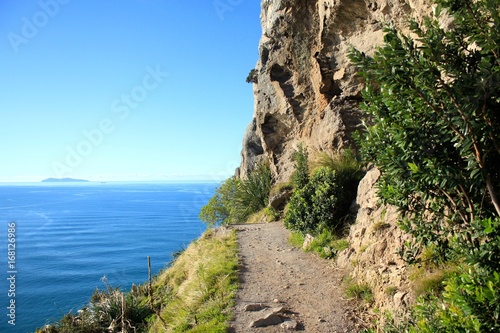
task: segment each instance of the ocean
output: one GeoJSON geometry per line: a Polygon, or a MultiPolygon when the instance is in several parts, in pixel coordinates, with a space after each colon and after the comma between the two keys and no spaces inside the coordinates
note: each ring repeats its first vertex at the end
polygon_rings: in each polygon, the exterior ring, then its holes
{"type": "Polygon", "coordinates": [[[104,282],[128,290],[132,284],[138,284],[148,281],[147,256],[151,258],[153,274],[157,273],[171,261],[173,252],[180,250],[204,232],[206,227],[198,218],[201,207],[206,204],[215,191],[216,183],[92,183],[48,183],[5,185],[0,186],[0,277],[0,332],[24,333],[32,332],[48,323],[57,321],[65,314],[76,311],[88,302],[94,290],[106,288],[104,282]]]}

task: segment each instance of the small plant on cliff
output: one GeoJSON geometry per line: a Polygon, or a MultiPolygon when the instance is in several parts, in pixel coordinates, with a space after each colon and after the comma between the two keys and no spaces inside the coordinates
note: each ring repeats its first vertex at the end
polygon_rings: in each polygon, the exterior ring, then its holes
{"type": "Polygon", "coordinates": [[[347,297],[355,299],[359,301],[363,300],[367,303],[371,303],[373,300],[373,293],[369,285],[365,283],[365,284],[356,283],[351,280],[347,282],[347,285],[345,291],[347,297]]]}
{"type": "Polygon", "coordinates": [[[258,83],[258,71],[255,69],[251,69],[246,79],[246,82],[249,83],[258,83]]]}

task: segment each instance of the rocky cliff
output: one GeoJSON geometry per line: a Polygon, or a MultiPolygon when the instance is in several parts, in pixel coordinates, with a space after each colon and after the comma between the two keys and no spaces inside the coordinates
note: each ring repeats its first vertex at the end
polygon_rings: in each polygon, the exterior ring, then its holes
{"type": "Polygon", "coordinates": [[[241,167],[238,171],[243,178],[259,160],[268,160],[277,181],[288,180],[293,168],[291,156],[300,141],[312,151],[337,151],[352,145],[351,133],[359,126],[361,116],[357,107],[361,86],[355,75],[355,69],[350,63],[347,56],[350,46],[369,54],[383,41],[383,24],[391,22],[401,27],[411,17],[418,20],[432,11],[426,0],[262,0],[261,20],[263,33],[259,47],[260,57],[255,68],[254,83],[255,108],[253,121],[248,127],[244,138],[241,167]]]}
{"type": "MultiPolygon", "coordinates": [[[[262,0],[261,20],[263,33],[259,47],[260,56],[253,75],[255,103],[254,117],[244,136],[241,167],[236,172],[241,177],[245,177],[260,160],[269,161],[276,182],[288,181],[293,170],[292,155],[300,142],[312,153],[319,151],[335,152],[355,145],[350,134],[362,125],[363,114],[358,107],[362,85],[357,78],[355,69],[350,63],[347,55],[351,46],[368,54],[372,53],[377,45],[382,44],[384,24],[391,22],[402,29],[410,18],[421,21],[423,16],[431,15],[433,8],[426,0],[262,0]]],[[[408,283],[405,265],[396,253],[398,248],[407,238],[396,225],[397,215],[393,207],[382,207],[377,204],[375,185],[378,178],[378,170],[372,168],[361,182],[356,203],[358,210],[357,220],[349,235],[350,247],[339,256],[338,263],[341,267],[348,268],[354,277],[371,285],[378,309],[397,309],[409,302],[412,295],[407,293],[408,283]]]]}

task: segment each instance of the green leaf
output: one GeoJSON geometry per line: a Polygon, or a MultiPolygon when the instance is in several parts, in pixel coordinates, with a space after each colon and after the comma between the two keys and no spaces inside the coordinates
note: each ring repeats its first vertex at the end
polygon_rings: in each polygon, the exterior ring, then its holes
{"type": "Polygon", "coordinates": [[[414,174],[419,172],[419,168],[415,163],[409,162],[408,165],[412,173],[414,173],[414,174]]]}

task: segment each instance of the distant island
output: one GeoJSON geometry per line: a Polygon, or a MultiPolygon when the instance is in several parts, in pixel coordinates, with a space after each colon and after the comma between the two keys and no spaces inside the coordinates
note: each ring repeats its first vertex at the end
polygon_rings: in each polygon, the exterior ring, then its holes
{"type": "Polygon", "coordinates": [[[87,180],[80,179],[66,178],[50,178],[42,180],[42,182],[90,182],[87,180]]]}

